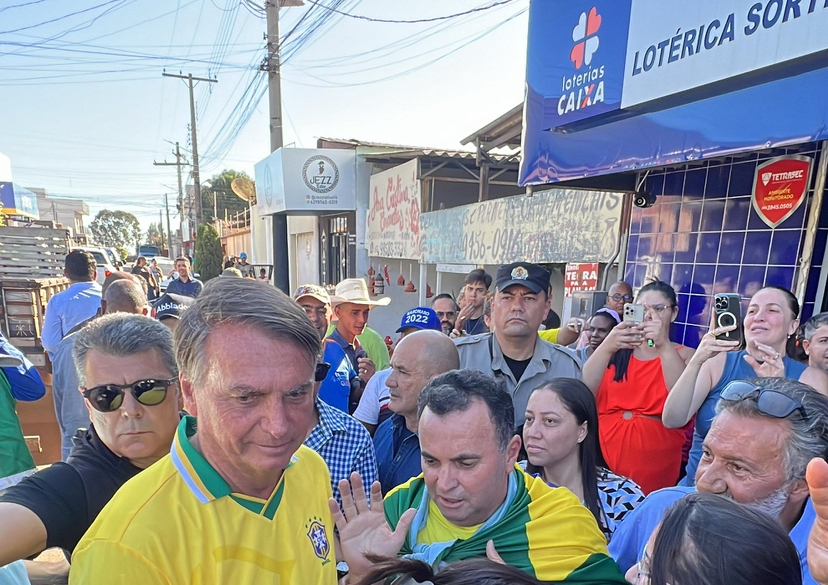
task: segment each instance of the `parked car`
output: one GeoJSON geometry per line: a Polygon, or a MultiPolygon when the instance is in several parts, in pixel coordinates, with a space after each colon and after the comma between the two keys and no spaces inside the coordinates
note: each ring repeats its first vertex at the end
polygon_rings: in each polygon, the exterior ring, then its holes
{"type": "Polygon", "coordinates": [[[90,253],[94,258],[97,264],[97,268],[96,281],[102,285],[107,277],[119,269],[113,264],[113,263],[105,249],[96,247],[74,247],[71,251],[80,250],[90,253]]]}
{"type": "Polygon", "coordinates": [[[112,263],[116,268],[121,269],[124,264],[119,252],[113,248],[109,247],[102,248],[107,252],[108,256],[112,262],[112,263]]]}

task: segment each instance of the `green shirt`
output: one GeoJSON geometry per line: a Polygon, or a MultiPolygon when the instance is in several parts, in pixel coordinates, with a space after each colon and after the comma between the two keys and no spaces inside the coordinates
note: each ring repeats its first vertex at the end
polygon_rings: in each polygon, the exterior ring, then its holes
{"type": "MultiPolygon", "coordinates": [[[[390,367],[390,358],[387,345],[379,333],[366,326],[362,334],[356,337],[359,342],[375,365],[377,372],[386,369],[390,367]]],[[[328,336],[335,330],[335,324],[331,323],[326,334],[328,336]]]]}
{"type": "Polygon", "coordinates": [[[15,410],[16,402],[11,393],[11,387],[4,373],[0,370],[0,478],[8,477],[34,468],[35,464],[25,442],[20,422],[15,410]]]}

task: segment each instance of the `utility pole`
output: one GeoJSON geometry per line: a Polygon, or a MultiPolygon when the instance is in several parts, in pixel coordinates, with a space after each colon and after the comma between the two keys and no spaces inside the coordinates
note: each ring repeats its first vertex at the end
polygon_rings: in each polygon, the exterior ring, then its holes
{"type": "MultiPolygon", "coordinates": [[[[178,190],[178,208],[180,215],[180,223],[183,224],[184,214],[184,199],[182,177],[182,167],[190,163],[182,162],[183,156],[180,151],[179,142],[175,142],[175,149],[173,152],[176,158],[176,163],[170,163],[166,161],[160,163],[155,161],[152,163],[156,166],[176,166],[177,170],[178,190]]],[[[169,210],[167,206],[167,229],[169,237],[170,247],[172,242],[169,221],[169,210]]],[[[182,236],[182,243],[184,240],[183,225],[179,225],[182,236]]],[[[180,254],[185,251],[179,250],[180,254]]],[[[165,206],[166,204],[166,193],[165,195],[165,206]]]]}
{"type": "Polygon", "coordinates": [[[164,241],[165,239],[163,226],[162,211],[163,210],[159,209],[159,221],[158,228],[159,226],[161,244],[160,248],[164,248],[164,241]]]}
{"type": "MultiPolygon", "coordinates": [[[[280,74],[280,56],[279,11],[280,3],[289,4],[278,0],[265,0],[267,29],[267,65],[269,89],[270,133],[271,152],[283,147],[280,74]]],[[[285,293],[290,295],[288,244],[287,215],[277,213],[273,216],[273,249],[274,271],[274,285],[285,293]]]]}
{"type": "Polygon", "coordinates": [[[201,224],[203,219],[198,158],[196,119],[193,89],[193,81],[199,81],[217,83],[216,79],[193,77],[192,73],[185,76],[181,74],[169,74],[163,71],[162,76],[177,78],[188,81],[191,119],[191,130],[192,152],[193,157],[192,172],[194,183],[195,206],[196,218],[196,228],[201,224]]]}
{"type": "Polygon", "coordinates": [[[166,213],[166,222],[168,242],[168,256],[171,255],[172,247],[172,236],[170,226],[170,218],[168,200],[168,196],[165,192],[164,198],[164,202],[166,213]]]}

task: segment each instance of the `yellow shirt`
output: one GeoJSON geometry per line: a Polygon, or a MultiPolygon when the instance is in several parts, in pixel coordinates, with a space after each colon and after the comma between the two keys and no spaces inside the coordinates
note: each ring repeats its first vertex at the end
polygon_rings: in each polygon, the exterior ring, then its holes
{"type": "Polygon", "coordinates": [[[444,517],[434,502],[429,499],[428,508],[428,517],[424,526],[420,531],[417,537],[417,544],[429,544],[439,542],[447,542],[457,540],[465,540],[472,536],[483,525],[481,524],[469,527],[464,527],[456,526],[444,517]]]}
{"type": "Polygon", "coordinates": [[[560,328],[556,328],[554,329],[549,329],[537,332],[540,338],[552,343],[557,343],[560,328]]]}
{"type": "Polygon", "coordinates": [[[95,585],[133,584],[150,585],[319,584],[330,585],[336,582],[332,519],[328,507],[331,488],[327,468],[320,456],[305,446],[300,446],[268,501],[232,493],[228,485],[190,443],[189,438],[195,431],[195,418],[185,417],[180,424],[170,454],[125,484],[99,515],[74,551],[69,583],[95,585]]]}

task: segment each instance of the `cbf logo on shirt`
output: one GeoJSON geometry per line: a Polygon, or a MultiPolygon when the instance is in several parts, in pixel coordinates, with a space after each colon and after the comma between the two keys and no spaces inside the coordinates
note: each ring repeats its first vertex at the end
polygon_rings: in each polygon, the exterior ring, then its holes
{"type": "Polygon", "coordinates": [[[307,536],[313,549],[315,556],[323,560],[323,566],[329,562],[330,544],[328,540],[325,528],[320,519],[313,517],[307,525],[307,536]]]}

